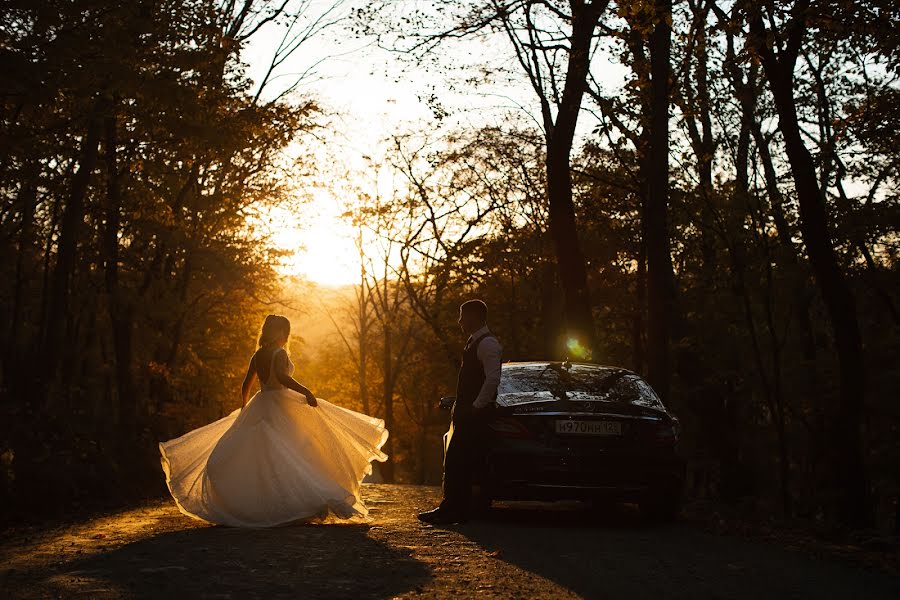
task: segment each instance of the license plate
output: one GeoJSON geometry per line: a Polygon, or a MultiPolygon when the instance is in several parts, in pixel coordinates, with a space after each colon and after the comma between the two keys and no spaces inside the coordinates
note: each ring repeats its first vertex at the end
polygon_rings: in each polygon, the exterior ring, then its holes
{"type": "Polygon", "coordinates": [[[577,420],[555,420],[555,430],[557,434],[607,435],[608,436],[618,436],[622,435],[622,423],[614,421],[599,421],[577,420]]]}

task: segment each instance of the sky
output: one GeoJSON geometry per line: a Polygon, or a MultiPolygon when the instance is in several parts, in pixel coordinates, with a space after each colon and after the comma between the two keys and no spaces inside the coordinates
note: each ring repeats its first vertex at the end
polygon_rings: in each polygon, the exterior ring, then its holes
{"type": "MultiPolygon", "coordinates": [[[[437,126],[432,110],[422,98],[434,89],[440,90],[441,98],[461,121],[486,118],[474,107],[497,105],[496,98],[449,93],[443,74],[406,64],[397,54],[375,47],[370,41],[354,37],[339,24],[324,30],[301,46],[276,72],[279,76],[269,88],[275,93],[312,67],[313,71],[297,92],[312,96],[328,111],[328,124],[316,149],[318,162],[327,170],[322,177],[346,177],[346,171],[365,169],[365,156],[377,157],[383,139],[392,134],[414,128],[437,126]],[[335,167],[335,174],[327,173],[328,167],[335,167]]],[[[281,226],[274,232],[273,239],[281,247],[296,252],[281,269],[284,274],[304,276],[320,284],[339,285],[357,282],[359,274],[353,228],[340,216],[349,199],[323,188],[304,190],[311,198],[300,214],[277,210],[273,220],[281,226]]],[[[281,39],[283,29],[270,27],[251,38],[240,57],[248,66],[248,75],[257,83],[261,80],[281,39]]],[[[312,1],[310,14],[319,14],[328,3],[312,1]]],[[[353,7],[348,2],[345,11],[353,7]]]]}
{"type": "MultiPolygon", "coordinates": [[[[297,78],[288,74],[304,72],[314,66],[315,72],[297,91],[313,97],[334,116],[329,117],[329,126],[322,143],[330,147],[317,149],[321,155],[337,155],[352,163],[357,155],[361,155],[376,142],[402,114],[421,118],[428,116],[409,85],[391,85],[387,75],[376,70],[372,55],[356,40],[341,44],[335,42],[332,36],[341,30],[337,26],[304,43],[278,71],[285,76],[273,83],[276,90],[278,83],[292,81],[297,78]]],[[[276,211],[275,222],[282,224],[274,233],[273,240],[281,247],[295,252],[281,270],[287,275],[301,275],[325,285],[341,285],[355,281],[358,270],[353,264],[354,249],[352,228],[340,216],[345,198],[336,198],[324,189],[300,189],[311,198],[303,207],[301,215],[291,211],[276,211]]],[[[273,30],[272,35],[257,34],[242,53],[242,60],[248,64],[250,77],[258,82],[267,68],[280,37],[279,32],[273,30]]]]}
{"type": "MultiPolygon", "coordinates": [[[[300,190],[311,198],[300,213],[278,210],[273,218],[280,226],[273,236],[277,244],[295,254],[280,269],[286,275],[302,275],[322,285],[340,285],[357,282],[359,273],[353,229],[340,216],[352,199],[326,187],[341,189],[348,172],[366,172],[366,155],[377,161],[384,139],[392,134],[454,125],[477,127],[500,122],[510,111],[526,118],[540,113],[532,90],[524,78],[517,82],[480,80],[478,85],[450,85],[454,78],[471,77],[478,65],[508,66],[513,73],[519,71],[505,39],[454,42],[453,47],[441,46],[441,65],[454,65],[454,73],[445,69],[413,65],[398,54],[376,47],[371,40],[358,38],[342,23],[324,29],[307,41],[274,72],[278,76],[263,95],[276,94],[296,80],[296,74],[311,71],[296,93],[314,97],[328,113],[328,126],[318,134],[318,144],[313,151],[327,186],[300,190]],[[439,123],[424,98],[435,92],[450,115],[439,123]]],[[[272,24],[253,36],[240,55],[248,67],[248,75],[257,83],[262,79],[283,36],[283,29],[272,24]]],[[[308,18],[313,20],[334,4],[331,0],[295,0],[306,7],[308,18]]],[[[596,61],[599,79],[613,81],[619,74],[609,60],[596,61]]],[[[343,0],[337,13],[329,13],[329,17],[339,16],[367,3],[363,0],[343,0]]],[[[592,126],[583,117],[578,126],[586,131],[592,126]]]]}

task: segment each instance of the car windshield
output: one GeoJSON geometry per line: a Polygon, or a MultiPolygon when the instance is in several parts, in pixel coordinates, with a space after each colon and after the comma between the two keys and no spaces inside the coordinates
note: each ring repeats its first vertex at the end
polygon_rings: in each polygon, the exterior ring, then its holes
{"type": "Polygon", "coordinates": [[[546,401],[556,399],[622,401],[654,408],[663,408],[661,401],[649,385],[637,375],[627,370],[601,366],[573,364],[567,368],[561,363],[508,365],[503,368],[498,391],[498,399],[502,404],[509,405],[546,401]]]}

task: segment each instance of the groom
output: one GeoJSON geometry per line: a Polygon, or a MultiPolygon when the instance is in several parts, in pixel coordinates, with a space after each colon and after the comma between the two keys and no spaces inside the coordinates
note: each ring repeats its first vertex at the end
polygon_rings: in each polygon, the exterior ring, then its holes
{"type": "Polygon", "coordinates": [[[483,432],[491,415],[500,379],[502,347],[487,327],[487,306],[482,300],[469,300],[461,305],[458,322],[463,332],[469,334],[458,376],[456,398],[452,409],[448,443],[444,458],[443,499],[438,508],[418,514],[420,520],[435,524],[464,522],[468,520],[471,501],[472,473],[483,450],[483,432]]]}

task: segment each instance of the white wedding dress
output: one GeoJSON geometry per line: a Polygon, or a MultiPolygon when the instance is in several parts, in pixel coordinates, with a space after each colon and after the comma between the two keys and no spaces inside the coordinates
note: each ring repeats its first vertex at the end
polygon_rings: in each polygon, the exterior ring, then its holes
{"type": "Polygon", "coordinates": [[[381,449],[388,436],[384,421],[317,399],[318,407],[310,407],[302,394],[284,387],[276,378],[276,355],[283,354],[281,369],[291,376],[295,367],[282,347],[274,353],[268,379],[244,407],[216,421],[160,444],[161,460],[168,487],[180,511],[189,516],[212,523],[246,527],[269,527],[303,521],[368,520],[368,512],[360,497],[361,480],[372,471],[371,461],[388,459],[381,449]]]}

